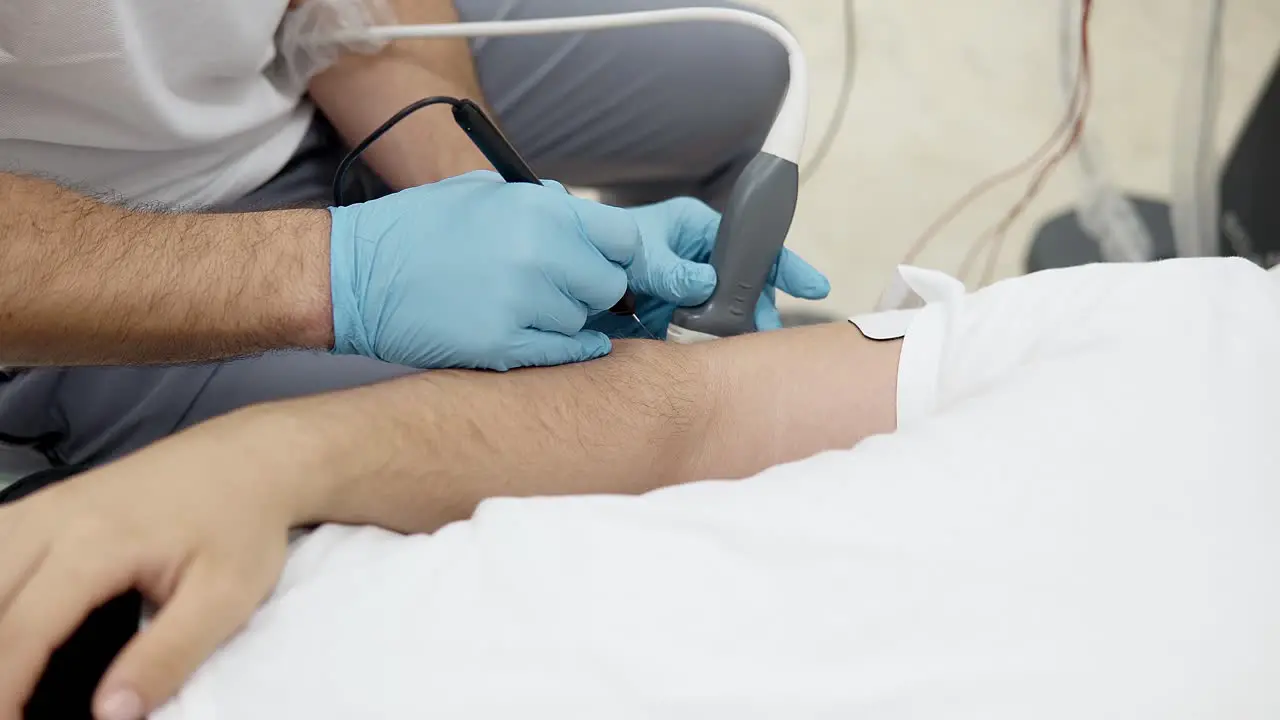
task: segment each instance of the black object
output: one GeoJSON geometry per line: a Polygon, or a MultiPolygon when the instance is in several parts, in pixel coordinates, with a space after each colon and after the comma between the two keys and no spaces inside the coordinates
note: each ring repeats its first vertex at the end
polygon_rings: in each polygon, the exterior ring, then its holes
{"type": "MultiPolygon", "coordinates": [[[[1075,211],[1070,211],[1051,218],[1038,228],[1027,255],[1026,264],[1027,272],[1084,265],[1103,261],[1102,251],[1094,237],[1080,227],[1075,211]]],[[[1168,259],[1176,256],[1168,203],[1151,199],[1129,196],[1141,221],[1154,241],[1155,259],[1168,259]]]]}
{"type": "Polygon", "coordinates": [[[333,204],[340,207],[345,205],[344,194],[346,175],[350,168],[368,148],[374,142],[404,119],[421,109],[435,105],[444,104],[455,106],[461,101],[455,98],[446,96],[432,96],[417,101],[407,106],[398,112],[373,131],[351,150],[342,160],[335,172],[333,183],[333,204]]]}
{"type": "MultiPolygon", "coordinates": [[[[1276,61],[1269,79],[1225,164],[1220,182],[1219,255],[1241,256],[1267,268],[1280,263],[1280,204],[1274,201],[1280,194],[1280,59],[1276,61]]],[[[1077,224],[1074,211],[1051,218],[1036,231],[1026,262],[1027,272],[1103,261],[1101,252],[1095,240],[1077,224]]],[[[1155,260],[1176,256],[1168,203],[1151,199],[1130,197],[1155,244],[1155,260]]]]}
{"type": "MultiPolygon", "coordinates": [[[[51,464],[56,466],[62,464],[56,453],[56,448],[64,439],[63,434],[56,432],[48,432],[32,437],[22,437],[0,432],[0,443],[18,447],[26,447],[42,455],[51,464]]],[[[0,493],[1,498],[4,493],[0,493]]]]}
{"type": "MultiPolygon", "coordinates": [[[[415,102],[398,112],[372,132],[349,152],[336,170],[333,185],[333,199],[335,207],[344,205],[343,193],[347,171],[370,145],[401,121],[418,110],[435,105],[446,104],[452,107],[454,120],[507,183],[541,184],[540,180],[511,144],[477,104],[470,100],[443,96],[432,96],[415,102]]],[[[614,315],[630,316],[636,313],[636,297],[629,287],[619,302],[608,311],[614,315]]]]}
{"type": "Polygon", "coordinates": [[[453,106],[453,115],[456,122],[500,175],[509,183],[520,183],[541,184],[540,180],[511,144],[477,104],[468,99],[463,99],[453,106]]]}
{"type": "Polygon", "coordinates": [[[1280,262],[1280,172],[1280,59],[1276,60],[1269,79],[1224,167],[1220,191],[1220,212],[1221,254],[1244,256],[1268,268],[1280,262]]]}
{"type": "MultiPolygon", "coordinates": [[[[53,653],[24,711],[24,720],[92,720],[91,706],[93,695],[99,682],[117,654],[137,632],[142,613],[142,596],[134,590],[109,601],[93,612],[65,643],[53,653]]],[[[23,478],[0,493],[0,504],[11,503],[86,470],[85,466],[65,466],[42,471],[23,478]]]]}

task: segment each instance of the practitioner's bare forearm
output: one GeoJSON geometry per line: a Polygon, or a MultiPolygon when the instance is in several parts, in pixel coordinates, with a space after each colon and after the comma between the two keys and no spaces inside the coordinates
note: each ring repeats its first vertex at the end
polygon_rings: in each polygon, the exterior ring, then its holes
{"type": "Polygon", "coordinates": [[[236,215],[174,214],[133,211],[98,202],[42,180],[0,173],[0,353],[0,365],[22,365],[172,362],[226,357],[282,347],[329,347],[332,342],[328,256],[329,217],[323,210],[236,215]]]}
{"type": "MultiPolygon", "coordinates": [[[[484,102],[469,45],[465,39],[404,39],[394,41],[376,55],[349,54],[313,79],[309,87],[312,98],[348,143],[354,145],[402,108],[426,96],[444,95],[484,102]]],[[[408,117],[371,147],[364,156],[374,170],[395,190],[430,183],[467,172],[491,167],[484,157],[455,125],[447,109],[434,106],[408,117]]],[[[399,24],[455,23],[460,20],[452,0],[388,0],[399,24]]],[[[310,0],[293,0],[296,7],[310,0]]]]}
{"type": "Polygon", "coordinates": [[[841,324],[751,336],[694,347],[648,342],[618,343],[610,357],[580,365],[520,371],[503,375],[469,372],[433,372],[371,387],[260,408],[251,412],[272,442],[298,449],[290,455],[314,464],[300,491],[310,502],[300,521],[372,524],[405,531],[429,531],[466,516],[487,497],[596,493],[635,493],[699,479],[744,477],[767,467],[827,449],[852,446],[864,436],[893,429],[898,344],[866,341],[851,325],[841,324]]]}

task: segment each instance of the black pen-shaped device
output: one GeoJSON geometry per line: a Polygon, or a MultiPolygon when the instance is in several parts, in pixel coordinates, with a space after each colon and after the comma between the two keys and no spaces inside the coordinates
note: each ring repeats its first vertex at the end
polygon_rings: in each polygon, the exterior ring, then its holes
{"type": "MultiPolygon", "coordinates": [[[[453,114],[456,122],[505,181],[526,183],[541,184],[540,180],[511,144],[477,104],[468,99],[460,99],[453,107],[453,114]]],[[[636,297],[628,287],[622,299],[608,311],[614,315],[634,317],[640,322],[636,314],[636,297]]]]}

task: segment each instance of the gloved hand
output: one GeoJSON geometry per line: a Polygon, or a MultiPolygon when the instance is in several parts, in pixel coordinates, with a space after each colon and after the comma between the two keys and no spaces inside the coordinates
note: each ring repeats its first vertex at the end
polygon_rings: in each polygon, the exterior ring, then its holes
{"type": "MultiPolygon", "coordinates": [[[[676,198],[665,202],[629,209],[639,227],[643,248],[627,269],[631,287],[637,294],[637,313],[649,333],[664,339],[676,306],[697,306],[708,299],[716,286],[715,270],[708,264],[720,223],[720,214],[694,198],[676,198]]],[[[831,287],[825,276],[794,253],[784,247],[771,272],[766,288],[756,306],[755,319],[757,328],[762,331],[781,328],[782,324],[775,302],[775,288],[802,299],[819,300],[828,296],[831,287]]],[[[646,337],[633,319],[602,314],[589,319],[587,327],[614,337],[646,337]]]]}
{"type": "Polygon", "coordinates": [[[417,368],[461,367],[500,370],[584,361],[607,354],[612,347],[607,335],[583,328],[589,314],[611,308],[625,293],[628,267],[641,249],[639,228],[630,212],[571,196],[559,185],[508,184],[493,172],[475,172],[356,205],[331,208],[331,275],[336,353],[364,355],[417,368]]]}

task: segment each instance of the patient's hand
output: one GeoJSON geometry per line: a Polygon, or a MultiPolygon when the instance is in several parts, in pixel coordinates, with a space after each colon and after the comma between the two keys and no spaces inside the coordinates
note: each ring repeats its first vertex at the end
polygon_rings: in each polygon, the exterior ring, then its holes
{"type": "Polygon", "coordinates": [[[134,586],[162,608],[151,627],[133,639],[103,679],[94,701],[95,716],[103,720],[139,720],[177,691],[190,673],[245,622],[275,584],[282,568],[298,489],[289,478],[300,478],[299,467],[285,468],[269,447],[279,433],[263,433],[242,421],[229,427],[217,419],[121,461],[56,485],[0,510],[0,718],[18,718],[49,657],[95,607],[134,586]]]}
{"type": "Polygon", "coordinates": [[[429,372],[374,386],[249,408],[190,429],[109,466],[82,475],[0,510],[0,720],[17,719],[52,651],[102,602],[135,587],[162,608],[153,625],[134,639],[108,671],[94,701],[100,720],[137,720],[167,700],[199,665],[246,620],[278,580],[291,527],[329,522],[425,533],[469,516],[480,501],[497,496],[636,493],[687,481],[744,477],[771,465],[854,444],[870,434],[892,430],[899,344],[869,342],[846,322],[683,347],[653,342],[618,342],[612,355],[590,363],[499,374],[463,371],[429,372]]]}

